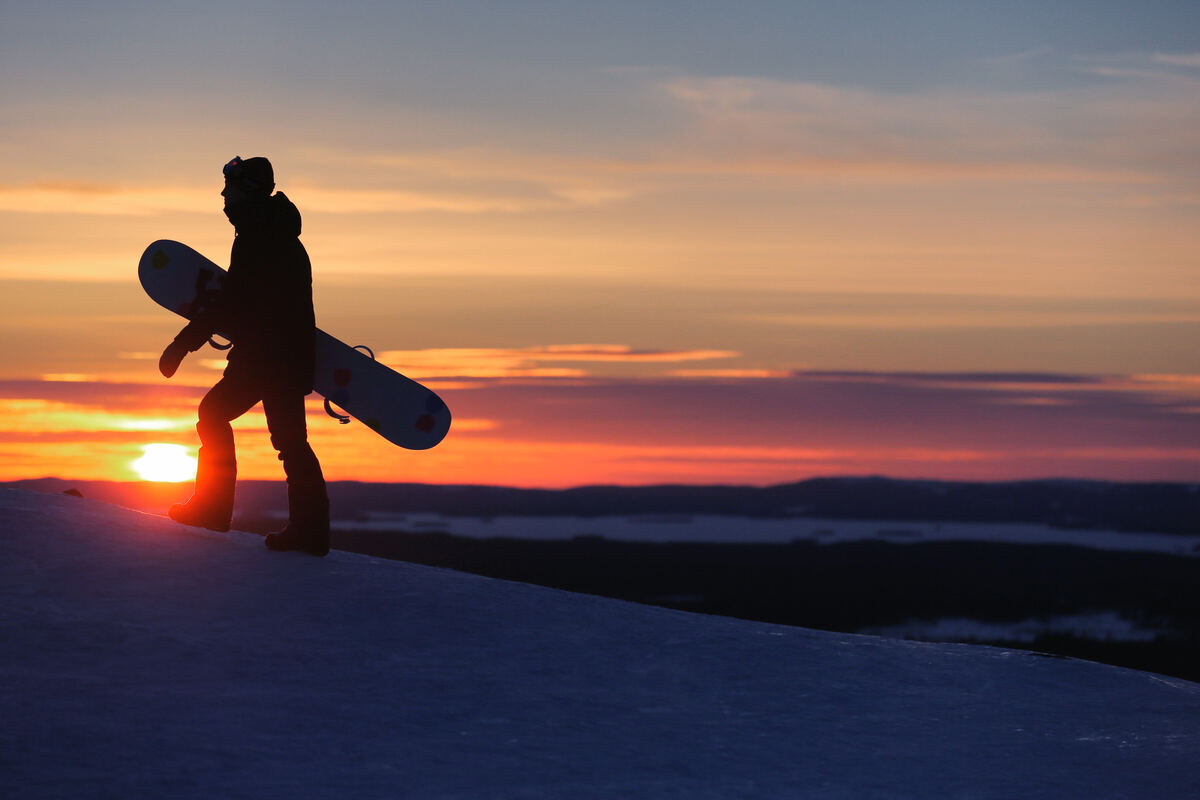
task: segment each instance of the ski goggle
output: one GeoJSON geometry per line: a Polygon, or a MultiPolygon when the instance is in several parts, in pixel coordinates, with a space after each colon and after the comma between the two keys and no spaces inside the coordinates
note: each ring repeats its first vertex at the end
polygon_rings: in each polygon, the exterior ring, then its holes
{"type": "Polygon", "coordinates": [[[253,191],[259,191],[262,187],[254,180],[245,174],[244,163],[240,156],[236,156],[223,166],[223,174],[226,179],[235,181],[253,191]]]}

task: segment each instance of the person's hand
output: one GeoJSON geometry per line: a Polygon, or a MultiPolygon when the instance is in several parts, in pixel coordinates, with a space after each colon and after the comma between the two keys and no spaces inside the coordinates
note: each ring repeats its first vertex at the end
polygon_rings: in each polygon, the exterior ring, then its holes
{"type": "Polygon", "coordinates": [[[166,347],[160,358],[159,365],[159,369],[162,375],[167,378],[171,378],[175,373],[188,352],[187,348],[177,342],[174,341],[166,347]]]}

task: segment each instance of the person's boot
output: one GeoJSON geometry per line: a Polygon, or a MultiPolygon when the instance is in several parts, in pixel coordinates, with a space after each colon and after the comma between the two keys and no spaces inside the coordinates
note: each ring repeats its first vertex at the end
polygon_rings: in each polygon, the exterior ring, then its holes
{"type": "Polygon", "coordinates": [[[289,520],[282,530],[268,535],[265,541],[266,546],[270,549],[278,551],[297,550],[317,556],[325,556],[330,548],[330,529],[328,500],[323,491],[314,497],[305,492],[293,491],[289,485],[289,520]]]}
{"type": "Polygon", "coordinates": [[[281,531],[267,535],[265,542],[268,549],[279,551],[295,550],[322,557],[328,554],[330,547],[330,530],[327,512],[323,518],[317,515],[297,520],[289,520],[281,531]]]}
{"type": "Polygon", "coordinates": [[[185,503],[172,505],[168,511],[168,517],[183,524],[206,528],[216,531],[228,531],[231,525],[236,477],[236,462],[214,456],[206,447],[200,447],[198,454],[197,476],[193,496],[185,503]]]}
{"type": "Polygon", "coordinates": [[[329,552],[330,539],[328,522],[322,523],[315,519],[302,522],[289,521],[280,532],[267,534],[265,542],[268,549],[279,551],[295,550],[322,557],[329,552]]]}
{"type": "Polygon", "coordinates": [[[325,556],[330,548],[329,504],[326,484],[318,461],[307,441],[298,438],[280,448],[279,457],[283,464],[287,479],[289,514],[288,522],[282,530],[266,537],[266,546],[273,550],[296,550],[319,556],[325,556]]]}

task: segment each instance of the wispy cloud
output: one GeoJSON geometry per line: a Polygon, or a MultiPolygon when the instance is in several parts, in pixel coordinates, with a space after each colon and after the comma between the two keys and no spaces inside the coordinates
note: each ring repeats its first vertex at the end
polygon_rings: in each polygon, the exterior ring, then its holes
{"type": "MultiPolygon", "coordinates": [[[[1200,86],[1195,53],[1078,60],[1074,68],[1092,75],[1133,80],[1035,91],[926,90],[901,93],[805,81],[788,81],[749,75],[690,75],[676,71],[646,70],[638,92],[657,97],[663,122],[654,132],[626,133],[621,146],[609,152],[571,147],[522,147],[519,142],[400,151],[365,148],[350,154],[311,144],[300,146],[293,160],[304,169],[292,185],[308,209],[330,214],[523,214],[557,209],[602,207],[644,196],[685,179],[745,177],[778,181],[837,180],[859,183],[1104,183],[1135,187],[1180,182],[1170,166],[1199,145],[1200,111],[1193,100],[1200,86]]],[[[141,186],[128,183],[78,183],[42,180],[0,186],[0,212],[142,215],[167,212],[211,213],[217,186],[141,186]]],[[[1042,50],[1006,57],[1021,62],[1044,57],[1042,50]]],[[[1189,198],[1196,193],[1176,186],[1165,195],[1189,198]]]]}
{"type": "Polygon", "coordinates": [[[1176,66],[1181,66],[1195,68],[1200,68],[1200,53],[1156,53],[1154,57],[1154,62],[1176,66]]]}
{"type": "MultiPolygon", "coordinates": [[[[536,192],[523,193],[488,191],[424,191],[342,189],[299,183],[296,187],[305,210],[333,214],[404,214],[436,212],[453,214],[518,213],[599,202],[607,196],[601,192],[582,189],[550,195],[536,192]]],[[[36,182],[28,184],[0,186],[0,211],[36,214],[74,214],[104,216],[142,216],[178,212],[209,214],[221,204],[218,194],[212,187],[166,187],[56,182],[36,182]]]]}
{"type": "MultiPolygon", "coordinates": [[[[1017,181],[1137,184],[1155,183],[1171,176],[1162,172],[1163,157],[1198,141],[1195,127],[1174,126],[1148,135],[1146,124],[1153,120],[1200,122],[1200,110],[1193,101],[1199,82],[1154,74],[1157,84],[1151,93],[1142,86],[1081,87],[1022,92],[933,90],[905,94],[747,76],[684,76],[665,81],[663,90],[694,118],[695,128],[679,145],[678,154],[704,153],[711,164],[739,165],[748,171],[886,181],[1017,181]]],[[[1116,68],[1107,62],[1090,65],[1094,70],[1116,68]]],[[[1173,63],[1188,63],[1189,55],[1173,63]]]]}
{"type": "Polygon", "coordinates": [[[46,181],[19,185],[0,185],[0,211],[40,214],[76,214],[106,216],[141,216],[170,212],[210,213],[214,206],[219,206],[220,196],[212,189],[202,190],[194,188],[146,187],[115,184],[95,184],[46,181]]]}
{"type": "Polygon", "coordinates": [[[794,327],[843,328],[858,330],[944,330],[968,329],[1015,330],[1037,328],[1052,328],[1200,322],[1200,310],[1129,310],[1074,308],[1020,308],[1014,301],[1008,309],[997,306],[990,309],[958,310],[947,307],[936,309],[901,308],[855,311],[831,309],[794,312],[761,312],[732,315],[745,322],[794,327]]]}
{"type": "Polygon", "coordinates": [[[679,369],[671,370],[668,374],[673,377],[688,378],[746,379],[786,378],[789,373],[783,370],[760,369],[748,368],[742,369],[732,368],[730,369],[679,369]]]}
{"type": "Polygon", "coordinates": [[[815,381],[845,383],[871,383],[897,385],[929,385],[941,387],[964,387],[1002,389],[1033,387],[1040,389],[1051,387],[1063,388],[1109,386],[1116,379],[1098,376],[1045,373],[994,372],[892,372],[870,371],[814,371],[796,371],[795,376],[815,381]]]}
{"type": "Polygon", "coordinates": [[[617,364],[666,364],[738,357],[738,352],[719,350],[667,350],[637,349],[624,345],[598,344],[571,344],[513,348],[441,348],[418,350],[391,350],[379,354],[380,360],[415,378],[513,378],[579,378],[589,376],[589,371],[580,365],[592,363],[617,364]]]}
{"type": "Polygon", "coordinates": [[[84,406],[126,416],[132,411],[142,412],[147,408],[183,408],[194,409],[207,388],[173,383],[148,383],[88,381],[70,380],[0,380],[0,401],[24,401],[33,400],[70,406],[84,406]]]}
{"type": "Polygon", "coordinates": [[[313,185],[297,184],[297,192],[302,196],[305,210],[335,214],[401,214],[435,212],[458,214],[502,213],[509,214],[566,206],[561,197],[548,197],[543,195],[478,191],[474,192],[417,192],[386,190],[343,190],[313,185]]]}

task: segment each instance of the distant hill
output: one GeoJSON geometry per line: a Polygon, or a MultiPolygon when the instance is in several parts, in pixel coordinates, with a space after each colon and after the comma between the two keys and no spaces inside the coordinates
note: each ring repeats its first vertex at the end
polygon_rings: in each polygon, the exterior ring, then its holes
{"type": "MultiPolygon", "coordinates": [[[[757,517],[809,517],[841,519],[1038,523],[1078,528],[1177,533],[1200,533],[1200,485],[1163,483],[1122,483],[1057,479],[991,483],[909,480],[870,477],[864,478],[823,478],[767,487],[686,485],[625,486],[590,486],[563,490],[523,489],[493,486],[332,482],[329,486],[334,516],[349,520],[369,512],[436,513],[452,516],[591,516],[657,514],[706,514],[757,517]]],[[[191,485],[76,481],[49,478],[0,484],[46,492],[60,492],[74,487],[85,495],[132,507],[159,511],[190,494],[191,485]]],[[[260,515],[286,509],[286,491],[282,482],[242,481],[238,489],[238,512],[243,515],[260,515]]]]}

